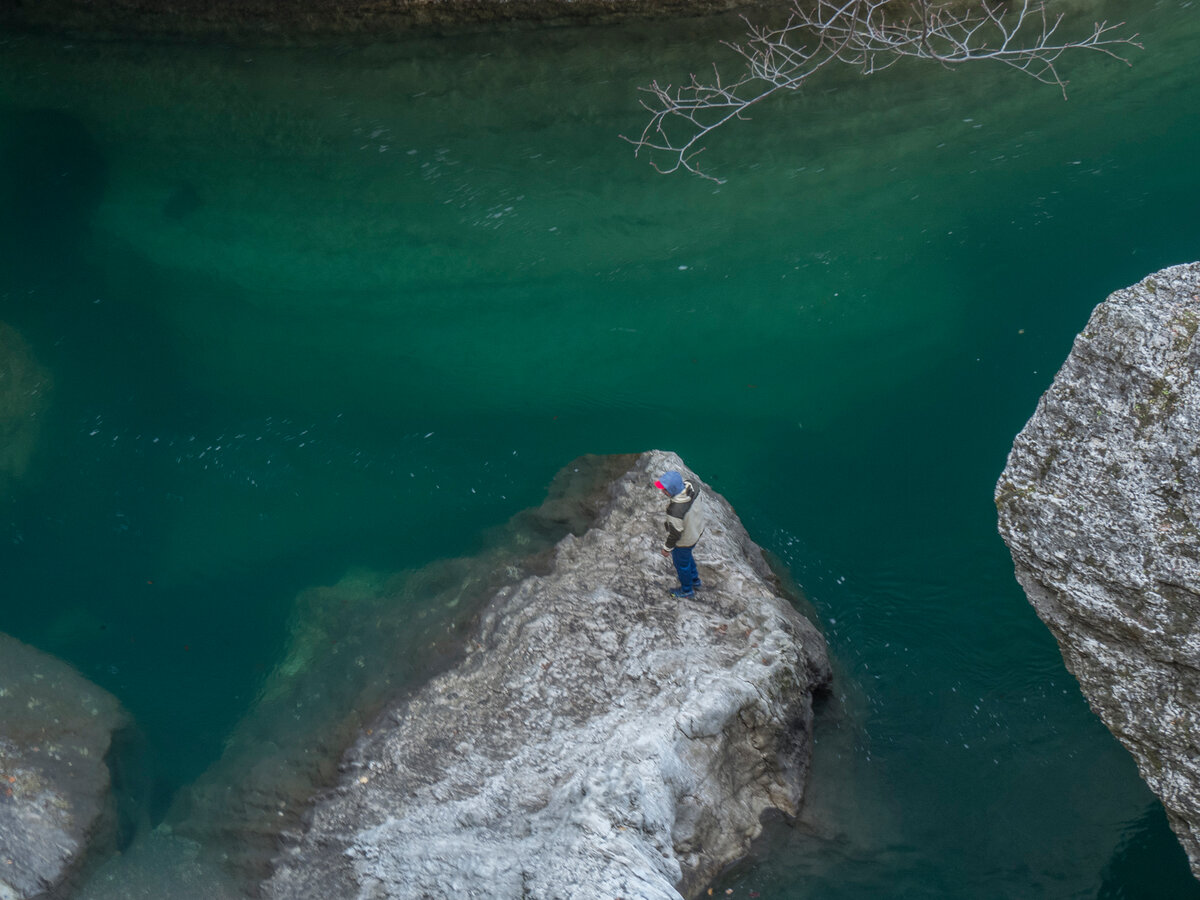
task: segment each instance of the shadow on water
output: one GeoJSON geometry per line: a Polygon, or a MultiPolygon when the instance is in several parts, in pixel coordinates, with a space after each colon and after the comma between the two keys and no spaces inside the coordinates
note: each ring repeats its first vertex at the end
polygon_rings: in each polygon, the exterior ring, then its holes
{"type": "Polygon", "coordinates": [[[71,264],[78,259],[94,213],[102,198],[107,184],[108,164],[103,151],[80,120],[65,112],[52,109],[0,110],[0,268],[29,273],[47,265],[71,264]]]}
{"type": "Polygon", "coordinates": [[[1160,804],[1154,802],[1145,813],[1126,828],[1121,845],[1117,848],[1104,872],[1097,900],[1195,900],[1200,897],[1200,882],[1190,876],[1186,855],[1169,826],[1165,812],[1160,804]]]}
{"type": "MultiPolygon", "coordinates": [[[[96,259],[92,220],[108,189],[110,167],[105,151],[78,117],[53,109],[7,110],[0,113],[0,319],[17,328],[34,345],[39,359],[56,373],[56,404],[71,416],[92,408],[133,411],[142,416],[162,416],[181,409],[191,410],[200,402],[179,376],[177,355],[158,311],[167,305],[171,289],[161,272],[132,254],[106,248],[103,259],[96,259]],[[125,273],[120,281],[112,273],[125,273]]],[[[199,202],[184,186],[167,203],[182,216],[199,202]]]]}

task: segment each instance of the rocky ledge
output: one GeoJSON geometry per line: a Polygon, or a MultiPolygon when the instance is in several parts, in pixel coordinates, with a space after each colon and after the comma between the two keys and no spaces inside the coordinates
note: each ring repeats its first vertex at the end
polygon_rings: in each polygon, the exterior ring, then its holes
{"type": "Polygon", "coordinates": [[[113,696],[80,676],[68,665],[0,633],[0,900],[20,900],[58,895],[79,875],[84,864],[116,848],[118,816],[112,793],[109,759],[115,733],[128,726],[128,718],[113,696]]]}
{"type": "Polygon", "coordinates": [[[1000,530],[1012,554],[1018,579],[1039,616],[1050,628],[1092,708],[1135,758],[1141,775],[1161,800],[1198,878],[1200,874],[1200,495],[1200,339],[1200,263],[1169,268],[1111,296],[1095,310],[1064,365],[1014,445],[996,491],[1000,530]]]}
{"type": "Polygon", "coordinates": [[[705,487],[709,525],[698,554],[704,588],[693,601],[672,598],[673,569],[659,554],[663,500],[651,482],[664,469],[675,468],[697,481],[676,456],[656,451],[641,455],[612,485],[590,530],[557,543],[548,571],[500,589],[485,610],[463,661],[379,717],[346,755],[338,784],[314,802],[302,830],[279,857],[263,896],[291,900],[334,897],[663,898],[698,895],[719,870],[745,854],[769,810],[795,815],[801,802],[811,745],[812,695],[831,678],[823,638],[783,597],[780,585],[726,501],[705,487]]]}

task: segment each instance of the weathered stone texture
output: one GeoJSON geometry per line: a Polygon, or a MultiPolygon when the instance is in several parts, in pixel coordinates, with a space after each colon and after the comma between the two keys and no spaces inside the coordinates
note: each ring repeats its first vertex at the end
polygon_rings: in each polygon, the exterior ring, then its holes
{"type": "Polygon", "coordinates": [[[1036,610],[1051,630],[1091,706],[1135,758],[1141,774],[1162,801],[1196,875],[1200,877],[1200,495],[1200,339],[1200,263],[1171,267],[1111,296],[1095,310],[1067,360],[1014,445],[995,493],[1001,533],[1012,552],[1018,579],[1036,610]]]}
{"type": "Polygon", "coordinates": [[[281,900],[336,897],[661,898],[697,895],[722,867],[745,854],[768,809],[794,814],[801,801],[811,742],[812,693],[831,678],[822,637],[780,594],[776,580],[725,500],[705,489],[710,523],[697,554],[705,587],[694,601],[673,598],[674,570],[659,554],[663,500],[650,483],[666,467],[688,472],[675,455],[651,451],[615,482],[590,531],[559,541],[547,571],[500,589],[488,607],[464,660],[379,719],[347,756],[339,785],[316,802],[304,832],[282,855],[263,895],[281,900]]]}
{"type": "Polygon", "coordinates": [[[90,853],[100,854],[115,847],[117,820],[107,759],[115,732],[127,724],[127,717],[114,697],[83,678],[64,663],[0,633],[0,900],[53,896],[76,876],[90,853]]]}

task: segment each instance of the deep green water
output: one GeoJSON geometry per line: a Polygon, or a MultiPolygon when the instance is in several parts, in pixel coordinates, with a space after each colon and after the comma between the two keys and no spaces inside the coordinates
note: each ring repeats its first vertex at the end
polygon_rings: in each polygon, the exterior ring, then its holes
{"type": "Polygon", "coordinates": [[[709,164],[727,183],[657,175],[617,137],[641,129],[636,86],[704,67],[737,23],[687,22],[274,49],[5,39],[0,45],[0,318],[23,332],[56,384],[33,469],[0,518],[0,628],[68,660],[127,704],[147,737],[152,821],[211,764],[280,656],[295,594],[362,568],[386,573],[477,550],[483,530],[540,501],[554,472],[578,454],[673,448],[737,507],[752,535],[781,559],[808,595],[838,663],[837,691],[821,712],[808,810],[796,828],[778,828],[717,889],[770,898],[1198,898],[1200,891],[1161,811],[1125,752],[1093,716],[1013,578],[990,498],[1008,449],[1096,302],[1162,266],[1200,258],[1200,81],[1194,76],[1200,8],[1171,1],[1123,10],[1146,44],[1130,68],[1096,57],[1070,62],[1071,100],[1008,71],[900,67],[869,81],[844,73],[767,107],[711,145],[709,164]]]}

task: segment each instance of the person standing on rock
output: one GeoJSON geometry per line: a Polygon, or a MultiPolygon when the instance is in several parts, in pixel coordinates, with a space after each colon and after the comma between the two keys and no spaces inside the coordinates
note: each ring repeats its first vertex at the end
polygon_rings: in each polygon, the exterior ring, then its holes
{"type": "Polygon", "coordinates": [[[653,484],[670,498],[666,511],[665,525],[666,537],[661,553],[673,561],[681,586],[671,591],[673,597],[692,598],[696,590],[702,587],[692,550],[704,531],[705,523],[700,490],[691,482],[684,480],[681,474],[673,469],[663,473],[653,484]]]}

